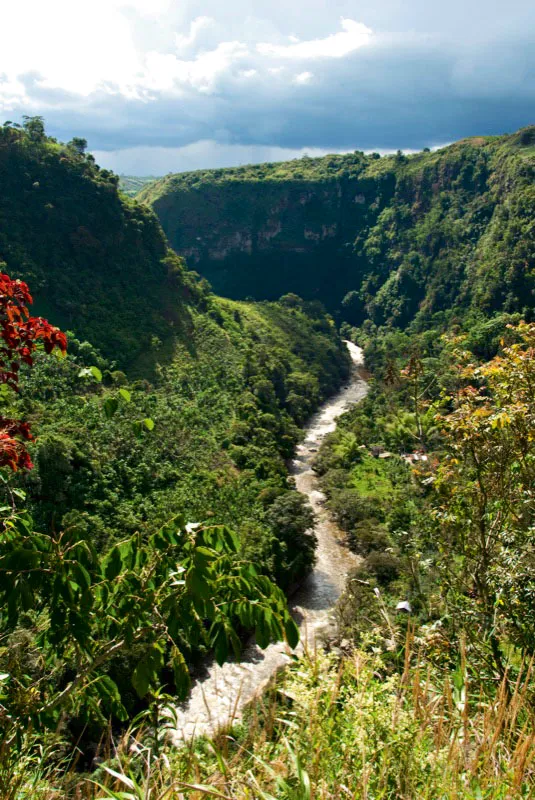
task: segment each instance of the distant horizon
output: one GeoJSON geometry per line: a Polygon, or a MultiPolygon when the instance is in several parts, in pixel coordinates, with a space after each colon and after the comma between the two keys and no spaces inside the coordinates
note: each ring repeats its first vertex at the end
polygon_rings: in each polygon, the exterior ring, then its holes
{"type": "Polygon", "coordinates": [[[49,133],[64,141],[76,136],[86,138],[99,163],[119,173],[144,175],[284,160],[302,156],[349,152],[356,148],[366,151],[416,151],[473,136],[516,130],[535,120],[535,4],[530,0],[509,0],[506,15],[501,0],[450,0],[447,10],[423,0],[382,0],[338,0],[326,6],[323,0],[298,0],[290,7],[281,0],[235,0],[229,9],[216,0],[106,0],[95,0],[90,10],[66,0],[27,0],[3,8],[0,32],[0,119],[18,119],[23,113],[45,116],[49,133]]]}
{"type": "MultiPolygon", "coordinates": [[[[428,147],[433,152],[449,146],[464,139],[477,138],[477,134],[434,145],[424,145],[420,148],[394,148],[386,150],[378,148],[363,150],[357,147],[341,151],[310,149],[305,147],[300,150],[295,151],[295,155],[277,157],[276,153],[273,158],[232,163],[202,164],[181,169],[164,170],[158,173],[138,171],[127,171],[114,169],[110,164],[118,157],[117,153],[109,154],[104,151],[91,151],[101,168],[111,169],[121,177],[160,179],[170,174],[208,170],[227,169],[255,166],[265,163],[283,163],[287,161],[299,160],[305,157],[318,158],[334,155],[345,155],[357,152],[364,152],[365,156],[376,152],[382,156],[395,155],[398,150],[405,155],[412,155],[420,153],[428,147]]],[[[512,135],[519,129],[513,131],[483,134],[486,137],[496,137],[512,135]]],[[[130,150],[116,151],[128,159],[130,150]]],[[[133,159],[142,158],[142,152],[136,152],[133,159]]],[[[176,154],[176,150],[170,149],[171,158],[176,154]]],[[[530,127],[531,123],[520,127],[530,127]]]]}
{"type": "MultiPolygon", "coordinates": [[[[223,154],[219,151],[215,154],[192,148],[184,148],[184,153],[179,153],[174,149],[157,148],[158,158],[170,160],[184,165],[174,169],[163,169],[157,174],[151,172],[136,171],[119,170],[112,165],[119,163],[143,163],[144,157],[149,157],[153,162],[156,148],[141,148],[121,150],[108,153],[107,151],[91,151],[100,167],[111,169],[119,175],[138,177],[163,177],[167,174],[172,174],[193,171],[244,167],[268,163],[282,163],[286,161],[297,160],[307,156],[313,158],[334,155],[346,155],[361,149],[357,147],[339,151],[324,149],[304,147],[294,151],[277,152],[277,148],[270,148],[269,157],[265,158],[260,155],[244,161],[237,161],[239,151],[234,155],[230,149],[223,154]],[[188,166],[192,162],[188,159],[193,159],[195,166],[188,166]]],[[[364,151],[367,155],[377,151],[382,155],[394,154],[399,149],[406,154],[421,152],[423,148],[417,149],[410,149],[397,148],[389,150],[371,149],[364,151]]],[[[435,150],[452,143],[448,142],[429,148],[435,150]]]]}

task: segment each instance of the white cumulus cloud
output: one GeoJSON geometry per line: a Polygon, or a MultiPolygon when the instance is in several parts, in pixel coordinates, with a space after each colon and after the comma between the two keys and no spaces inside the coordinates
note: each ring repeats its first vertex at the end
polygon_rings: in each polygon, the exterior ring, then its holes
{"type": "Polygon", "coordinates": [[[294,77],[293,82],[298,85],[303,85],[309,83],[313,77],[313,73],[307,71],[298,74],[294,77]]]}
{"type": "Polygon", "coordinates": [[[280,45],[269,43],[257,43],[257,49],[260,54],[277,58],[292,59],[340,58],[370,43],[373,31],[362,23],[349,19],[341,18],[342,31],[325,37],[306,41],[292,41],[297,37],[289,37],[292,43],[288,45],[280,45]]]}
{"type": "Polygon", "coordinates": [[[179,51],[185,50],[194,44],[198,38],[200,32],[204,29],[209,28],[214,25],[214,19],[207,16],[198,16],[191,22],[188,34],[175,33],[175,38],[176,46],[179,51]]]}
{"type": "Polygon", "coordinates": [[[148,89],[167,90],[179,89],[188,86],[202,93],[211,93],[215,90],[218,78],[227,72],[231,66],[245,57],[248,53],[247,46],[239,42],[221,42],[215,49],[199,53],[193,60],[182,60],[172,54],[148,53],[146,60],[146,73],[140,81],[140,85],[148,89]]]}

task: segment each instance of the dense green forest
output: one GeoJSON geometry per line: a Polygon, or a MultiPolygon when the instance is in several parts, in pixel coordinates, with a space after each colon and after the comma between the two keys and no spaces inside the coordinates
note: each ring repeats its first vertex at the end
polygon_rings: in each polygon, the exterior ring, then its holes
{"type": "Polygon", "coordinates": [[[533,308],[535,127],[507,136],[466,140],[436,152],[382,157],[363,153],[170,176],[145,187],[136,202],[120,191],[117,176],[96,166],[81,138],[64,145],[46,136],[40,117],[0,127],[0,357],[2,529],[0,537],[0,796],[7,800],[68,798],[298,800],[353,798],[506,800],[533,797],[535,782],[534,656],[535,510],[533,506],[535,397],[533,308]],[[253,632],[262,648],[275,639],[296,646],[298,633],[287,607],[287,595],[313,568],[316,547],[311,510],[289,479],[287,467],[311,412],[349,378],[349,360],[341,335],[364,347],[369,394],[344,416],[317,452],[314,466],[326,505],[357,560],[335,611],[338,631],[313,653],[306,650],[272,684],[235,729],[176,748],[169,743],[173,704],[185,697],[206,656],[225,662],[253,632]],[[206,277],[228,298],[214,295],[206,277]]]}
{"type": "Polygon", "coordinates": [[[189,777],[201,766],[203,780],[232,796],[246,797],[252,774],[258,797],[339,797],[340,786],[348,797],[423,798],[530,798],[534,790],[533,656],[535,652],[532,470],[535,463],[533,365],[535,326],[505,312],[490,319],[469,318],[443,336],[437,328],[409,334],[391,328],[354,330],[372,374],[369,396],[344,416],[317,454],[316,469],[330,509],[360,562],[351,574],[337,608],[338,638],[327,654],[302,660],[281,679],[227,746],[222,742],[206,766],[201,755],[181,759],[174,770],[189,777]],[[306,716],[307,727],[297,723],[306,716]]]}
{"type": "Polygon", "coordinates": [[[289,296],[276,303],[250,304],[220,299],[170,251],[154,214],[119,194],[115,176],[97,167],[79,139],[63,146],[45,135],[41,119],[30,118],[21,128],[6,124],[0,131],[1,240],[2,271],[36,286],[35,310],[69,326],[67,355],[58,358],[48,345],[30,354],[44,334],[39,319],[27,318],[28,291],[5,277],[3,293],[2,420],[3,450],[28,451],[28,458],[3,459],[4,534],[1,545],[2,597],[0,665],[2,676],[1,791],[5,794],[13,778],[10,765],[14,752],[40,746],[44,730],[59,732],[62,747],[100,739],[110,717],[116,725],[146,706],[148,692],[166,687],[180,697],[196,663],[209,651],[222,661],[251,629],[261,641],[297,635],[282,593],[312,569],[315,545],[310,510],[288,480],[286,462],[292,455],[304,420],[347,376],[350,362],[333,323],[320,305],[289,296]],[[37,437],[24,444],[28,429],[14,426],[13,419],[23,419],[37,437]],[[156,607],[171,614],[164,622],[154,617],[156,607]],[[31,458],[34,469],[11,471],[31,458]],[[187,579],[168,584],[177,568],[187,579]],[[19,345],[14,334],[27,330],[19,345]]]}
{"type": "Polygon", "coordinates": [[[108,357],[125,366],[132,366],[139,354],[146,351],[154,335],[165,341],[180,333],[187,335],[189,308],[203,293],[180,259],[170,252],[157,220],[145,207],[129,201],[118,192],[118,176],[97,167],[92,156],[85,152],[86,141],[77,139],[66,145],[45,136],[42,120],[33,118],[24,130],[9,125],[0,128],[0,257],[9,275],[26,279],[32,287],[36,312],[44,314],[65,329],[73,328],[108,357]]]}
{"type": "Polygon", "coordinates": [[[534,203],[535,126],[509,136],[469,138],[434,152],[379,157],[360,152],[236,168],[193,172],[165,177],[144,188],[137,198],[155,209],[173,248],[210,280],[217,292],[235,298],[273,299],[288,291],[320,300],[352,325],[368,320],[403,327],[416,318],[421,326],[429,326],[434,315],[476,307],[489,314],[496,310],[521,311],[532,306],[534,255],[533,213],[534,203]]]}

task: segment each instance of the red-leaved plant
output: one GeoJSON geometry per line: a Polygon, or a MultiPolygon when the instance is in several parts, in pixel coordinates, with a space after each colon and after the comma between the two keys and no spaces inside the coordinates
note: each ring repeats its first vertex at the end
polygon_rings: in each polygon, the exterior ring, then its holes
{"type": "MultiPolygon", "coordinates": [[[[62,352],[66,352],[67,342],[65,334],[41,317],[30,317],[28,307],[34,302],[26,282],[11,279],[7,274],[0,273],[0,337],[2,341],[0,349],[0,385],[6,385],[15,392],[19,392],[19,374],[21,362],[33,366],[33,354],[40,341],[46,353],[51,353],[57,346],[62,352]]],[[[28,423],[0,415],[0,467],[8,466],[14,471],[22,468],[31,469],[33,465],[24,442],[33,439],[28,423]]]]}

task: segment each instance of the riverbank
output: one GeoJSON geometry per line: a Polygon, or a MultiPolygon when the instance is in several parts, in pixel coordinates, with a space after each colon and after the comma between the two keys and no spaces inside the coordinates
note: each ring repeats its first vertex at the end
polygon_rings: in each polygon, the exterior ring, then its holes
{"type": "MultiPolygon", "coordinates": [[[[352,361],[352,369],[349,382],[343,389],[326,402],[307,424],[303,441],[298,447],[289,473],[295,478],[297,490],[306,496],[316,515],[315,532],[318,540],[316,565],[312,573],[291,599],[292,613],[298,622],[301,634],[301,647],[312,644],[317,637],[332,625],[331,611],[343,589],[347,573],[356,562],[356,557],[345,547],[343,533],[332,520],[323,506],[324,497],[318,487],[317,479],[312,469],[312,463],[323,438],[335,429],[338,417],[366,396],[367,385],[361,374],[363,363],[362,350],[351,342],[346,342],[352,361]]],[[[207,675],[193,686],[189,700],[176,711],[176,727],[171,738],[177,742],[199,735],[212,734],[221,729],[229,727],[240,718],[244,709],[269,682],[275,673],[291,661],[291,652],[286,644],[278,642],[262,650],[253,642],[246,648],[240,662],[229,662],[220,667],[215,663],[208,668],[207,675]]]]}

